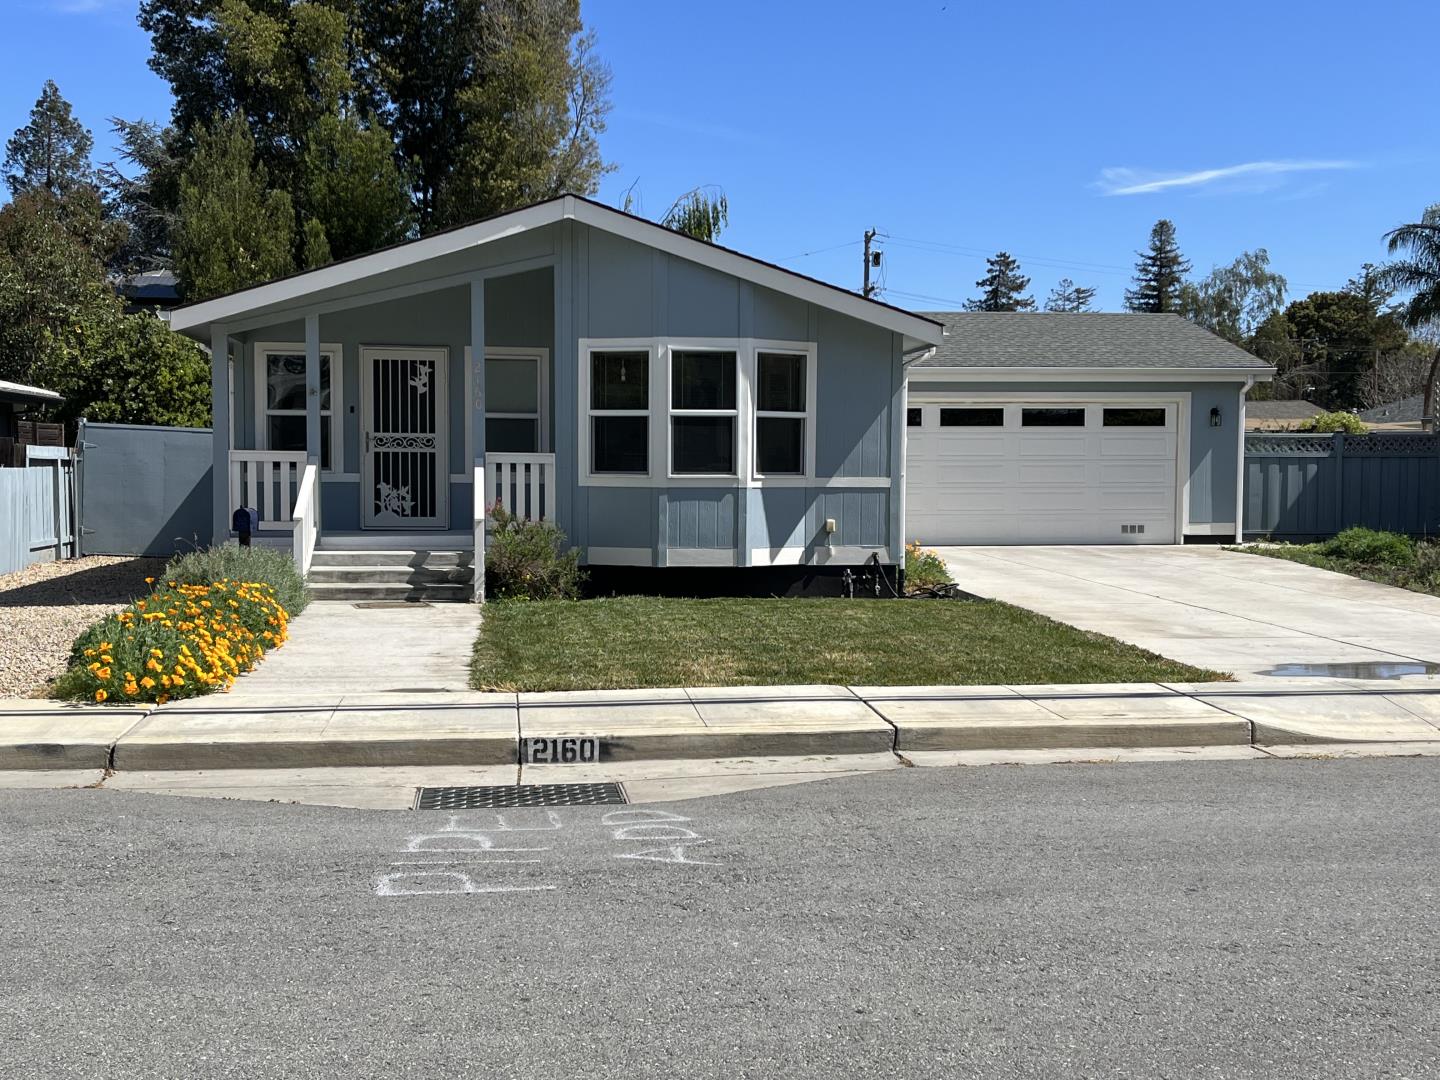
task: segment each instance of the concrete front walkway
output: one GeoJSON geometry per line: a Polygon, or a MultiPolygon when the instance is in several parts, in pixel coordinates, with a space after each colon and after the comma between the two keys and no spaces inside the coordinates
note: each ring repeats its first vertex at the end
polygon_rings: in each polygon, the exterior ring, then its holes
{"type": "Polygon", "coordinates": [[[1388,674],[1388,664],[1440,663],[1440,599],[1282,560],[1225,551],[1215,546],[1096,547],[944,547],[937,549],[961,589],[1023,607],[1077,627],[1111,636],[1178,661],[1243,677],[1305,674],[1290,665],[1360,665],[1333,669],[1335,678],[1368,678],[1388,674]]]}
{"type": "Polygon", "coordinates": [[[290,625],[290,639],[280,648],[269,653],[259,666],[236,681],[232,691],[223,699],[227,707],[299,702],[340,695],[396,693],[406,699],[431,692],[468,690],[469,664],[481,617],[479,605],[450,603],[432,605],[408,603],[364,607],[352,602],[314,601],[290,625]]]}

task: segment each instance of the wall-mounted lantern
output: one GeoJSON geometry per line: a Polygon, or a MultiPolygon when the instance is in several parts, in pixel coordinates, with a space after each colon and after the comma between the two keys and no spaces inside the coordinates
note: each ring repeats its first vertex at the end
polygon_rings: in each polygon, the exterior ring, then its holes
{"type": "Polygon", "coordinates": [[[1220,428],[1222,425],[1222,419],[1220,407],[1212,407],[1209,414],[1209,420],[1211,428],[1220,428]]]}

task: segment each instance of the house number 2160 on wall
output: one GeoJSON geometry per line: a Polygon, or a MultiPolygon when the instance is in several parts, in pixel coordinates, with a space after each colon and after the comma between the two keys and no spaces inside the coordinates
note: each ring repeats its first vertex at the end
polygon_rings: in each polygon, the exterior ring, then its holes
{"type": "Polygon", "coordinates": [[[596,736],[580,737],[534,737],[522,739],[522,759],[525,764],[566,764],[597,763],[600,758],[600,743],[596,736]]]}

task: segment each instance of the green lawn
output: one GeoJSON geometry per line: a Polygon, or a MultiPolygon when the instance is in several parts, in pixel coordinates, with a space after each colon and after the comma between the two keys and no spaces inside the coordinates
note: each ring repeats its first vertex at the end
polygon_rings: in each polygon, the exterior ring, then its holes
{"type": "Polygon", "coordinates": [[[479,689],[538,690],[829,683],[886,685],[1202,681],[1224,678],[999,602],[940,600],[748,599],[683,599],[624,597],[581,601],[500,602],[487,605],[472,664],[472,685],[479,689]]]}

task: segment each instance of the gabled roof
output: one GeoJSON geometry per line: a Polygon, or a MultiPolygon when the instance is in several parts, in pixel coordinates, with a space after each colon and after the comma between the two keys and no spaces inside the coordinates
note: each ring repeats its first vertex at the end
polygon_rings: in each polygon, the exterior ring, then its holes
{"type": "Polygon", "coordinates": [[[1296,399],[1292,400],[1265,400],[1247,401],[1246,406],[1246,420],[1271,421],[1299,421],[1318,415],[1324,411],[1320,406],[1305,400],[1296,399]]]}
{"type": "Polygon", "coordinates": [[[1396,423],[1417,422],[1424,419],[1424,398],[1422,394],[1418,394],[1360,411],[1358,415],[1361,420],[1368,423],[1396,423]]]}
{"type": "Polygon", "coordinates": [[[946,336],[933,355],[916,363],[912,368],[1127,371],[1233,372],[1238,376],[1269,376],[1274,369],[1254,356],[1180,316],[1171,314],[1069,313],[923,312],[946,325],[946,336]]]}
{"type": "Polygon", "coordinates": [[[170,316],[171,328],[206,341],[211,325],[250,317],[267,309],[288,310],[303,305],[308,296],[452,254],[567,219],[600,229],[904,335],[907,351],[942,341],[940,323],[713,243],[706,242],[581,196],[563,195],[539,203],[244,290],[175,309],[170,316]]]}

